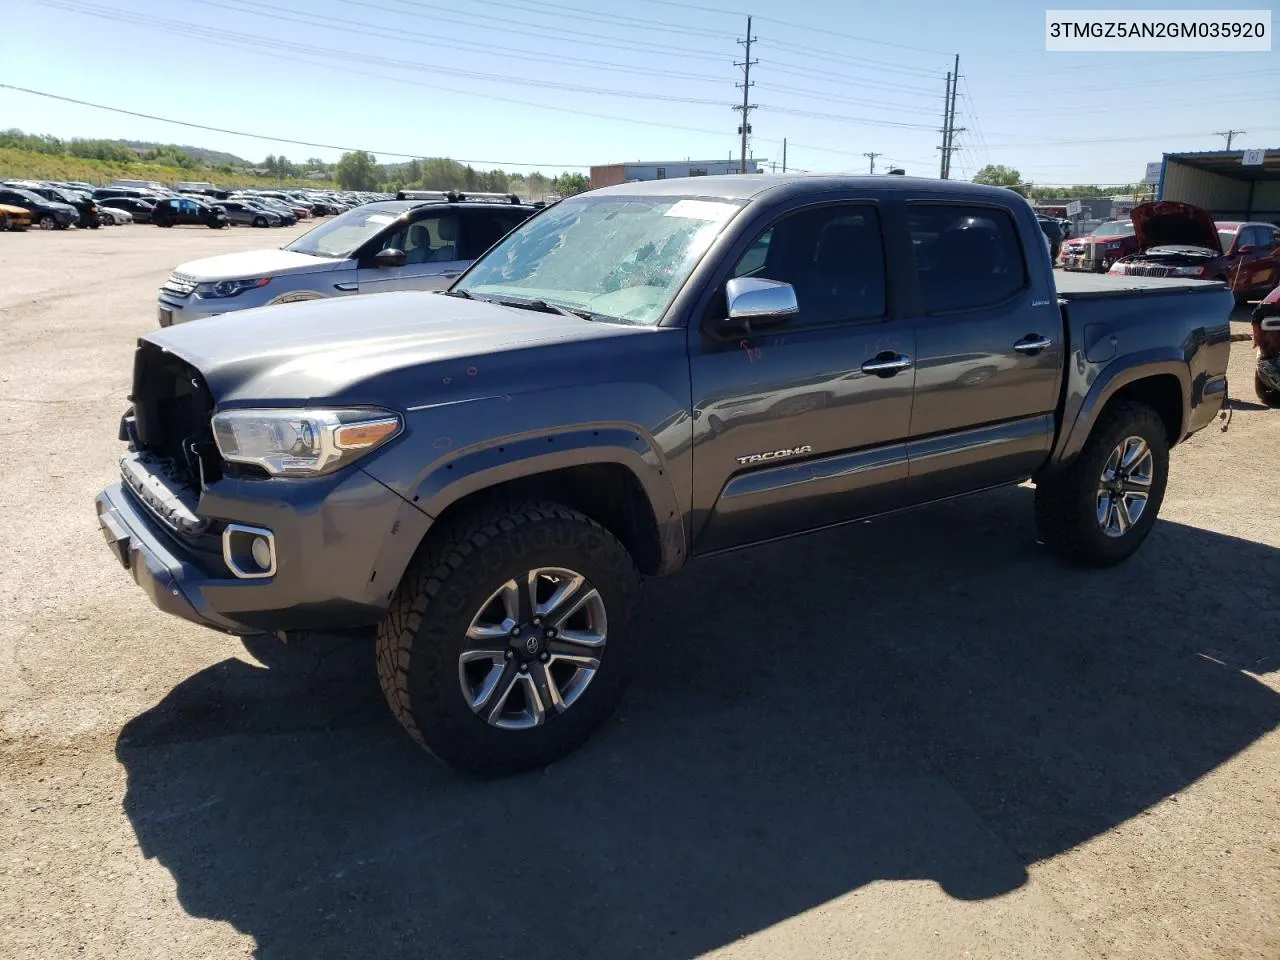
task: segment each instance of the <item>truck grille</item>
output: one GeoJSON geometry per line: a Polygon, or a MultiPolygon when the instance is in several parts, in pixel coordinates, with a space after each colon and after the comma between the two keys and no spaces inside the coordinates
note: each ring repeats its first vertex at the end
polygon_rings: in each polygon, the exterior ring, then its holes
{"type": "Polygon", "coordinates": [[[1154,277],[1166,277],[1171,273],[1173,268],[1168,266],[1144,264],[1134,264],[1128,266],[1127,274],[1131,276],[1154,277]]]}
{"type": "Polygon", "coordinates": [[[194,277],[175,272],[162,285],[163,290],[178,297],[187,297],[194,291],[198,283],[194,277]]]}

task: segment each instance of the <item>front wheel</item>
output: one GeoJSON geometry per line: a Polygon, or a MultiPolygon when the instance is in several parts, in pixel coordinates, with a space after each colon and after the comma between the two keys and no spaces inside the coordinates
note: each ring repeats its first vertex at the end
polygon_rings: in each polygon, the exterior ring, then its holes
{"type": "Polygon", "coordinates": [[[500,775],[545,766],[582,745],[609,716],[621,698],[631,670],[637,642],[630,631],[640,596],[640,579],[630,554],[612,534],[583,514],[554,503],[524,501],[466,513],[432,534],[401,582],[377,633],[377,668],[382,689],[395,716],[415,740],[443,762],[477,774],[500,775]]]}
{"type": "Polygon", "coordinates": [[[253,221],[253,227],[264,228],[268,226],[266,218],[262,217],[256,217],[253,221]]]}
{"type": "Polygon", "coordinates": [[[0,213],[0,232],[7,232],[10,228],[10,222],[7,215],[0,213]]]}
{"type": "Polygon", "coordinates": [[[55,217],[50,214],[40,215],[37,222],[40,229],[45,230],[54,230],[57,226],[57,222],[55,217]]]}
{"type": "Polygon", "coordinates": [[[1167,485],[1169,461],[1169,442],[1163,421],[1153,409],[1141,403],[1121,401],[1109,406],[1099,419],[1079,455],[1061,475],[1036,483],[1035,504],[1037,526],[1043,542],[1060,558],[1081,566],[1106,567],[1124,561],[1140,547],[1154,525],[1167,485]]]}

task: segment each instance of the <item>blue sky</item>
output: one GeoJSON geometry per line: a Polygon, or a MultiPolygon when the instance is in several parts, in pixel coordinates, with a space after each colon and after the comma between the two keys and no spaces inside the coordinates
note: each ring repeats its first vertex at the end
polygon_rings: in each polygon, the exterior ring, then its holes
{"type": "MultiPolygon", "coordinates": [[[[959,144],[952,175],[968,176],[987,161],[1015,166],[1029,179],[1043,184],[1134,180],[1164,151],[1214,149],[1224,143],[1213,131],[1243,128],[1235,147],[1280,147],[1280,54],[1065,54],[1044,52],[1044,5],[997,0],[967,7],[938,0],[901,0],[878,4],[801,0],[736,9],[725,0],[467,0],[452,5],[406,0],[8,0],[0,81],[82,100],[239,131],[371,150],[383,161],[443,155],[488,166],[550,172],[624,160],[715,159],[737,154],[735,101],[746,13],[754,13],[752,155],[777,163],[787,137],[789,168],[865,172],[868,150],[914,174],[936,175],[945,73],[960,54],[959,144]]],[[[0,89],[0,126],[63,136],[112,137],[196,144],[259,159],[269,153],[337,159],[340,152],[186,128],[0,89]]],[[[1268,9],[1257,3],[1164,2],[1152,9],[1268,9]]]]}

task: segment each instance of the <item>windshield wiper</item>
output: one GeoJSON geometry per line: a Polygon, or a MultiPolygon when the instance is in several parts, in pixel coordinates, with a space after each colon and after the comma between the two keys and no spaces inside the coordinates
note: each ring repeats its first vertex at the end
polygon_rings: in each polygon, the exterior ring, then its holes
{"type": "Polygon", "coordinates": [[[468,299],[475,299],[470,293],[464,290],[442,290],[437,292],[443,295],[468,299]]]}
{"type": "Polygon", "coordinates": [[[567,317],[572,317],[590,321],[594,319],[594,315],[587,311],[568,308],[539,299],[526,300],[512,299],[499,299],[495,298],[488,301],[502,305],[516,308],[556,314],[567,317]]]}

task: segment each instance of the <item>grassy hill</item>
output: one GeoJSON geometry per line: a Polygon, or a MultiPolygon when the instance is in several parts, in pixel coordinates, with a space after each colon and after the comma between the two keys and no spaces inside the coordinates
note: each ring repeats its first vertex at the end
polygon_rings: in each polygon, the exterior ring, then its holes
{"type": "MultiPolygon", "coordinates": [[[[284,181],[275,178],[260,177],[245,173],[229,173],[209,168],[184,168],[139,160],[126,162],[90,159],[0,147],[0,179],[32,179],[77,180],[101,185],[116,178],[148,179],[170,184],[180,181],[210,181],[220,186],[239,187],[278,185],[284,181]]],[[[335,187],[336,183],[326,180],[311,181],[304,182],[321,187],[335,187]]],[[[305,181],[289,180],[294,183],[305,181]]]]}

